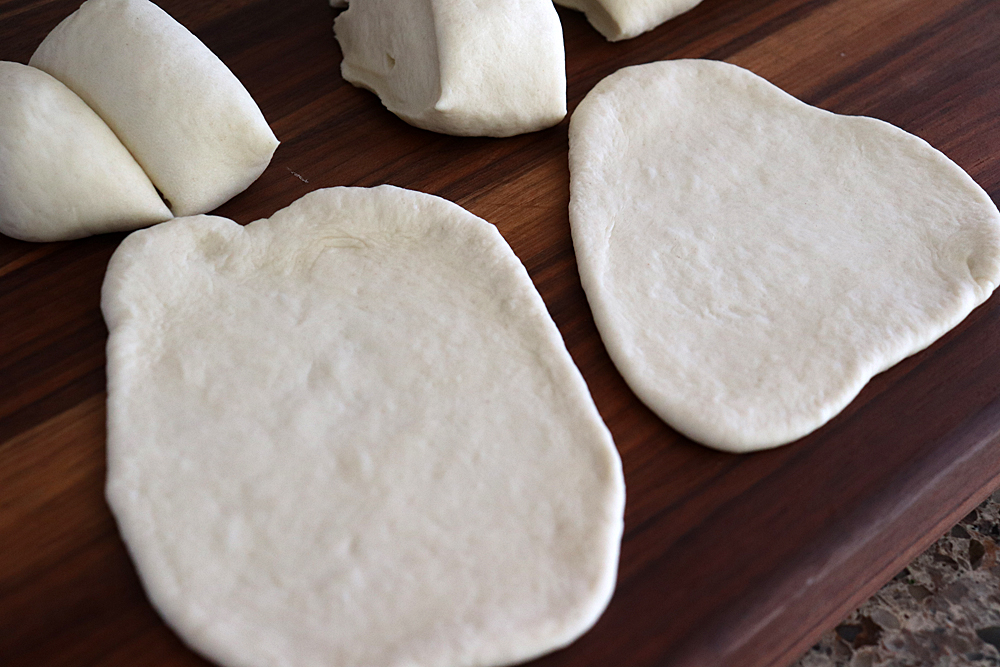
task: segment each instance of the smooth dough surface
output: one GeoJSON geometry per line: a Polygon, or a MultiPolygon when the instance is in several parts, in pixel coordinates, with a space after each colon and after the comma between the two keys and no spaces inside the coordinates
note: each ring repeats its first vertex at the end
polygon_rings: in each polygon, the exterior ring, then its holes
{"type": "Polygon", "coordinates": [[[719,449],[741,452],[781,445],[813,431],[842,410],[874,375],[934,342],[990,296],[1000,279],[1000,215],[988,196],[965,172],[922,140],[874,118],[840,116],[806,105],[743,68],[713,61],[670,61],[626,68],[601,81],[575,111],[570,125],[571,227],[583,285],[602,337],[615,364],[637,395],[668,423],[695,440],[719,449]]]}
{"type": "Polygon", "coordinates": [[[265,170],[278,143],[254,100],[230,70],[195,36],[149,0],[87,0],[48,35],[31,58],[30,64],[53,75],[82,97],[114,131],[163,194],[177,216],[209,212],[245,189],[265,170]]]}
{"type": "Polygon", "coordinates": [[[168,220],[172,216],[141,168],[105,123],[74,93],[61,83],[41,70],[13,62],[0,62],[0,233],[26,241],[49,241],[73,239],[104,232],[129,230],[168,220]]]}
{"type": "Polygon", "coordinates": [[[668,20],[688,11],[699,4],[702,0],[555,0],[556,4],[584,12],[591,25],[610,41],[618,41],[635,37],[656,27],[668,20]]]}
{"type": "Polygon", "coordinates": [[[503,137],[539,130],[556,124],[566,116],[565,54],[560,20],[551,0],[512,0],[486,3],[473,0],[351,0],[348,9],[335,20],[335,34],[344,54],[340,72],[348,82],[376,93],[388,110],[417,127],[448,134],[503,137]]]}
{"type": "Polygon", "coordinates": [[[246,228],[210,215],[177,220],[129,236],[111,258],[101,304],[108,326],[108,499],[152,602],[189,645],[225,666],[469,666],[515,663],[564,645],[589,628],[605,607],[614,586],[625,498],[620,459],[584,383],[524,268],[493,226],[445,200],[388,186],[321,190],[246,228]]]}

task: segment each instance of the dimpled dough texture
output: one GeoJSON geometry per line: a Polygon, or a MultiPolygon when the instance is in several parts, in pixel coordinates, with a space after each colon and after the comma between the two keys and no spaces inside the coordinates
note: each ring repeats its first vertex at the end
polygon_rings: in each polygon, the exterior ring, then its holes
{"type": "Polygon", "coordinates": [[[551,0],[506,0],[502,2],[483,2],[475,0],[351,0],[348,10],[336,17],[335,33],[344,55],[340,71],[347,81],[377,93],[385,107],[410,124],[433,131],[457,135],[509,136],[547,128],[564,119],[566,112],[565,55],[560,21],[551,0]]]}
{"type": "Polygon", "coordinates": [[[26,241],[68,240],[103,232],[129,230],[163,221],[172,217],[144,172],[109,128],[77,95],[51,76],[35,68],[12,62],[0,62],[0,233],[26,241]]]}
{"type": "Polygon", "coordinates": [[[589,628],[606,605],[614,586],[624,502],[622,470],[613,442],[527,273],[493,226],[443,199],[382,185],[377,189],[339,188],[314,192],[273,216],[243,228],[226,219],[202,216],[170,222],[129,236],[111,259],[101,303],[108,326],[108,500],[154,606],[191,646],[225,666],[471,666],[519,662],[564,645],[589,628]]]}
{"type": "Polygon", "coordinates": [[[556,4],[584,12],[591,25],[610,41],[618,41],[635,37],[658,26],[666,21],[695,7],[702,0],[556,0],[556,4]]]}
{"type": "Polygon", "coordinates": [[[571,226],[582,282],[602,337],[615,364],[638,396],[667,422],[697,441],[722,450],[745,452],[784,444],[815,430],[845,407],[872,376],[932,343],[991,295],[1000,275],[1000,215],[988,196],[960,168],[919,138],[875,119],[840,116],[803,104],[752,73],[732,65],[708,61],[671,61],[626,68],[601,81],[575,111],[570,126],[571,226]]]}
{"type": "Polygon", "coordinates": [[[168,201],[175,215],[182,216],[211,211],[248,187],[265,170],[278,143],[253,99],[232,72],[195,36],[149,0],[87,0],[46,37],[31,58],[30,64],[53,75],[82,97],[114,131],[168,201]]]}

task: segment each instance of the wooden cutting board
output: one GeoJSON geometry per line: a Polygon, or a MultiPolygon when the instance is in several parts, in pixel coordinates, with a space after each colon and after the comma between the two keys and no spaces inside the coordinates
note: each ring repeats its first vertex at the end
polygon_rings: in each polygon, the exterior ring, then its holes
{"type": "MultiPolygon", "coordinates": [[[[338,75],[340,53],[330,30],[335,13],[323,0],[162,0],[159,4],[198,35],[245,83],[283,143],[262,179],[217,212],[243,223],[266,216],[319,186],[393,184],[447,197],[495,224],[528,268],[584,376],[623,456],[628,494],[619,583],[610,607],[593,630],[574,644],[535,663],[546,667],[786,665],[1000,483],[1000,298],[994,297],[938,343],[877,377],[840,416],[811,436],[775,451],[742,456],[715,453],[677,435],[639,402],[615,371],[598,336],[579,283],[568,226],[567,123],[543,132],[503,140],[452,138],[411,128],[383,109],[374,96],[345,84],[338,75]]],[[[122,235],[107,235],[73,242],[31,245],[0,237],[0,663],[6,667],[54,665],[149,666],[207,664],[181,644],[147,603],[102,495],[104,475],[104,330],[98,296],[105,266],[122,235]]],[[[997,201],[1000,196],[1000,3],[996,0],[705,0],[697,9],[635,40],[607,44],[577,13],[563,10],[571,111],[599,79],[626,65],[683,56],[723,59],[749,68],[811,104],[840,113],[874,115],[924,138],[964,167],[997,201]]],[[[79,0],[0,0],[0,59],[26,62],[45,34],[74,9],[79,0]]]]}

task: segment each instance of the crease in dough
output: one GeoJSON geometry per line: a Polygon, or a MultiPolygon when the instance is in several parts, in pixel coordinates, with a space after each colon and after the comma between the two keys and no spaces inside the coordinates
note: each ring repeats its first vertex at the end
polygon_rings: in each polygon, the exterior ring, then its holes
{"type": "Polygon", "coordinates": [[[2,234],[25,241],[69,240],[106,232],[131,230],[168,220],[172,215],[139,165],[110,129],[85,102],[63,84],[41,70],[14,62],[0,62],[0,229],[2,234]]]}
{"type": "Polygon", "coordinates": [[[187,29],[149,0],[88,0],[50,32],[32,56],[29,64],[49,73],[72,89],[109,125],[164,196],[176,216],[186,216],[211,211],[246,189],[265,169],[279,144],[251,95],[224,63],[187,29]]]}

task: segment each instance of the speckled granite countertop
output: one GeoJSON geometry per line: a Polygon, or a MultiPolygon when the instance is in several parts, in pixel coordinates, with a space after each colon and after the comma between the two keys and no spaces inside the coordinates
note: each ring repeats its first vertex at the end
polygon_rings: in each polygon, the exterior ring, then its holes
{"type": "Polygon", "coordinates": [[[998,490],[833,630],[826,633],[793,667],[921,667],[1000,666],[1000,507],[1000,494],[998,490]]]}

